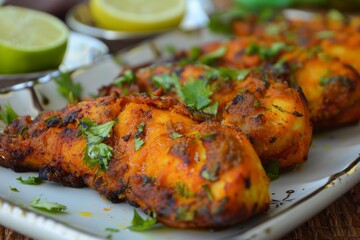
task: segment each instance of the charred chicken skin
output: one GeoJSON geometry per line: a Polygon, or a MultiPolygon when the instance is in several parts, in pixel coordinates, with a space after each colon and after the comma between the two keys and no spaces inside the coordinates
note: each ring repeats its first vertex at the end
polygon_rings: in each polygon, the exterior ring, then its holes
{"type": "Polygon", "coordinates": [[[262,71],[240,71],[223,68],[217,69],[202,65],[172,65],[153,66],[135,71],[132,82],[121,86],[113,85],[103,88],[101,92],[107,94],[113,91],[121,92],[125,89],[134,89],[152,94],[163,95],[172,95],[189,105],[205,112],[212,110],[212,114],[225,125],[243,132],[251,141],[263,164],[267,165],[272,162],[279,161],[281,169],[292,168],[307,159],[312,137],[312,128],[308,108],[300,88],[291,88],[288,83],[281,78],[262,71]]]}
{"type": "Polygon", "coordinates": [[[268,209],[269,205],[269,181],[258,157],[247,137],[234,129],[224,126],[217,122],[203,122],[175,99],[170,97],[124,96],[113,95],[69,105],[62,110],[45,112],[33,120],[27,116],[21,117],[13,122],[0,137],[0,165],[19,171],[38,170],[42,178],[74,187],[89,186],[113,202],[125,201],[138,205],[146,212],[156,212],[157,220],[169,226],[181,228],[218,228],[228,226],[243,221],[268,209]],[[88,145],[94,140],[96,145],[88,145]],[[103,142],[98,142],[102,135],[103,142]],[[20,130],[27,126],[27,130],[20,130]]]}

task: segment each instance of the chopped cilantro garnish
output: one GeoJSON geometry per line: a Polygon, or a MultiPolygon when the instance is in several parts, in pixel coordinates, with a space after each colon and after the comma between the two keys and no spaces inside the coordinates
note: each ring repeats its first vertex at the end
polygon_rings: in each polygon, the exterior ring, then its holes
{"type": "Polygon", "coordinates": [[[214,61],[224,56],[227,50],[228,49],[224,46],[222,46],[220,47],[214,51],[206,54],[200,57],[198,60],[200,63],[208,65],[212,64],[214,61]]]}
{"type": "Polygon", "coordinates": [[[136,75],[134,74],[132,70],[125,70],[121,76],[114,80],[114,84],[121,87],[124,83],[131,83],[136,79],[136,75]]]}
{"type": "Polygon", "coordinates": [[[253,105],[255,106],[253,107],[260,107],[261,105],[262,104],[258,101],[255,101],[253,105]]]}
{"type": "Polygon", "coordinates": [[[210,80],[212,79],[216,79],[221,78],[227,81],[230,80],[235,81],[233,80],[240,81],[241,81],[245,79],[250,72],[252,70],[246,69],[240,69],[242,70],[228,68],[222,67],[218,68],[213,68],[209,70],[205,73],[206,78],[210,80]]]}
{"type": "Polygon", "coordinates": [[[145,125],[145,122],[141,122],[137,127],[138,133],[141,134],[143,133],[145,125]]]}
{"type": "Polygon", "coordinates": [[[67,207],[64,205],[54,202],[49,202],[46,200],[41,200],[41,198],[39,197],[37,197],[31,201],[30,206],[37,209],[50,213],[61,213],[65,211],[66,211],[67,207]]]}
{"type": "Polygon", "coordinates": [[[4,122],[4,123],[8,125],[12,123],[14,120],[18,118],[18,114],[15,112],[10,104],[6,104],[5,103],[4,108],[1,112],[0,110],[0,120],[4,122]]]}
{"type": "Polygon", "coordinates": [[[215,164],[217,165],[210,167],[212,168],[205,168],[201,171],[200,175],[205,179],[209,181],[215,181],[219,178],[218,177],[217,175],[220,168],[219,164],[215,164]]]}
{"type": "Polygon", "coordinates": [[[166,73],[165,74],[154,76],[152,77],[152,81],[155,86],[161,88],[166,91],[174,90],[179,96],[181,96],[180,89],[180,81],[179,77],[174,74],[170,74],[166,73]]]}
{"type": "Polygon", "coordinates": [[[183,137],[183,135],[176,132],[173,132],[173,134],[172,132],[170,136],[172,136],[170,137],[174,139],[183,137]]]}
{"type": "Polygon", "coordinates": [[[213,103],[215,104],[209,105],[209,106],[202,109],[203,112],[213,115],[216,115],[218,111],[218,107],[219,103],[217,102],[213,103]]]}
{"type": "Polygon", "coordinates": [[[18,192],[20,191],[16,188],[9,186],[9,189],[14,192],[18,192]]]}
{"type": "Polygon", "coordinates": [[[269,180],[274,180],[278,178],[279,177],[280,169],[280,165],[279,161],[273,161],[269,163],[265,168],[265,169],[267,176],[271,179],[269,180]]]}
{"type": "Polygon", "coordinates": [[[186,198],[190,197],[194,195],[195,194],[191,192],[184,184],[185,183],[179,182],[177,182],[175,188],[176,193],[177,193],[181,196],[185,198],[186,198]]]}
{"type": "Polygon", "coordinates": [[[211,96],[212,92],[211,86],[209,85],[207,81],[198,79],[192,79],[184,84],[181,89],[181,90],[183,97],[184,102],[189,106],[193,107],[199,110],[203,109],[203,108],[208,106],[211,102],[212,101],[208,98],[211,96]]]}
{"type": "Polygon", "coordinates": [[[100,169],[107,169],[110,159],[112,155],[113,148],[103,143],[102,143],[104,139],[110,136],[109,133],[116,122],[117,121],[110,121],[101,125],[98,125],[93,122],[93,120],[84,118],[84,119],[80,120],[79,124],[80,130],[86,138],[87,144],[84,150],[85,154],[83,158],[84,162],[88,164],[92,168],[97,165],[99,165],[100,169]]]}
{"type": "Polygon", "coordinates": [[[131,223],[132,225],[127,228],[134,231],[143,231],[149,229],[154,225],[157,223],[156,217],[152,216],[154,217],[149,216],[145,219],[142,218],[134,208],[134,213],[133,218],[131,223]]]}
{"type": "Polygon", "coordinates": [[[140,138],[135,138],[134,141],[135,150],[137,151],[144,145],[145,141],[140,138]]]}
{"type": "Polygon", "coordinates": [[[105,228],[105,231],[113,233],[115,233],[119,232],[119,229],[111,228],[105,228]]]}
{"type": "Polygon", "coordinates": [[[281,42],[274,42],[270,47],[266,47],[258,45],[255,43],[250,44],[245,50],[246,54],[252,55],[256,54],[260,56],[260,58],[264,60],[268,60],[273,58],[279,54],[279,53],[287,48],[287,46],[285,43],[281,42]]]}
{"type": "Polygon", "coordinates": [[[137,151],[143,146],[145,142],[144,140],[139,137],[142,135],[143,135],[145,124],[145,122],[141,122],[137,127],[137,133],[135,135],[134,142],[135,150],[137,151]]]}
{"type": "Polygon", "coordinates": [[[33,177],[31,176],[26,179],[24,179],[21,177],[15,178],[19,181],[24,184],[31,185],[39,185],[43,183],[43,179],[42,181],[39,177],[33,177]]]}
{"type": "Polygon", "coordinates": [[[82,87],[80,83],[74,83],[72,79],[70,74],[68,73],[61,72],[59,77],[58,77],[54,79],[55,82],[58,86],[58,90],[61,95],[67,99],[69,103],[73,103],[77,101],[81,98],[82,87]]]}

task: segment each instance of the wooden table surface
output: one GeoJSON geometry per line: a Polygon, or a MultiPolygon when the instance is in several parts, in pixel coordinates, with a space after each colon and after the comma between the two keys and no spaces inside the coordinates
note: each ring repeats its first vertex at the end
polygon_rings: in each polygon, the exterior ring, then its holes
{"type": "MultiPolygon", "coordinates": [[[[282,240],[318,239],[360,239],[360,183],[359,183],[347,193],[320,213],[299,227],[282,238],[282,240]]],[[[0,240],[30,240],[31,238],[22,235],[4,227],[0,226],[0,240]]]]}

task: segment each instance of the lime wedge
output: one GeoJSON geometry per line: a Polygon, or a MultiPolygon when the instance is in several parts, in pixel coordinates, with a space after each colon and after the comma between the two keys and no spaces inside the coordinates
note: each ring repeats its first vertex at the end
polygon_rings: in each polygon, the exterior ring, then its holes
{"type": "Polygon", "coordinates": [[[154,1],[148,0],[90,0],[90,10],[94,20],[98,26],[106,29],[132,32],[149,31],[153,31],[171,28],[177,26],[180,22],[185,12],[186,0],[158,0],[154,1]]]}
{"type": "Polygon", "coordinates": [[[60,64],[65,53],[67,41],[69,33],[67,27],[62,21],[51,15],[42,12],[24,8],[11,6],[0,7],[0,74],[8,74],[34,72],[56,68],[60,64]]]}

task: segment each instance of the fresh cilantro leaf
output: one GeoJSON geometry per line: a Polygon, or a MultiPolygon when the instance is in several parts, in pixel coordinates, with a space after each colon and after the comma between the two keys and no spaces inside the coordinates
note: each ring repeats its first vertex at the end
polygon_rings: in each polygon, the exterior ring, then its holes
{"type": "Polygon", "coordinates": [[[136,78],[136,76],[132,70],[125,70],[122,75],[123,76],[121,76],[114,80],[114,84],[120,87],[125,83],[132,83],[136,78]]]}
{"type": "Polygon", "coordinates": [[[210,80],[212,79],[216,79],[221,78],[227,81],[231,80],[234,81],[241,81],[245,79],[250,72],[252,70],[248,69],[240,69],[242,70],[228,68],[222,67],[216,69],[214,68],[213,68],[209,70],[205,73],[205,77],[210,80]]]}
{"type": "Polygon", "coordinates": [[[144,130],[144,128],[146,124],[145,122],[141,122],[137,127],[137,132],[140,134],[142,134],[144,130]]]}
{"type": "Polygon", "coordinates": [[[258,101],[255,101],[253,105],[255,106],[253,107],[260,107],[261,105],[262,104],[258,101]]]}
{"type": "Polygon", "coordinates": [[[175,74],[171,74],[165,73],[165,74],[154,76],[152,77],[152,81],[153,83],[156,87],[164,89],[165,91],[169,91],[173,89],[173,87],[178,87],[180,86],[180,82],[179,77],[178,78],[175,74]]]}
{"type": "Polygon", "coordinates": [[[205,168],[201,171],[200,175],[205,179],[209,181],[216,181],[218,178],[218,172],[220,168],[219,164],[217,164],[215,165],[210,168],[205,168]]]}
{"type": "Polygon", "coordinates": [[[135,138],[134,141],[135,150],[137,151],[144,145],[145,141],[140,138],[135,138]]]}
{"type": "Polygon", "coordinates": [[[279,54],[279,53],[287,48],[287,46],[285,43],[281,42],[274,42],[270,47],[266,47],[258,45],[255,43],[251,43],[245,50],[246,54],[252,55],[256,54],[260,56],[260,58],[264,60],[268,60],[273,58],[279,54]]]}
{"type": "Polygon", "coordinates": [[[97,143],[99,144],[95,144],[88,146],[87,157],[89,157],[88,161],[91,162],[96,161],[93,163],[98,163],[101,169],[107,169],[109,164],[110,159],[112,156],[113,148],[103,143],[97,143]]]}
{"type": "Polygon", "coordinates": [[[150,229],[153,225],[155,225],[157,221],[155,217],[151,217],[149,216],[145,219],[142,218],[134,208],[134,213],[133,218],[131,223],[132,225],[127,228],[134,231],[142,231],[150,229]]]}
{"type": "Polygon", "coordinates": [[[219,103],[217,102],[215,102],[215,103],[206,107],[201,110],[204,112],[212,115],[216,115],[218,111],[218,107],[219,103]]]}
{"type": "Polygon", "coordinates": [[[177,182],[175,188],[176,193],[177,193],[181,196],[187,198],[188,198],[194,195],[195,194],[191,192],[184,184],[185,183],[179,182],[177,182]]]}
{"type": "Polygon", "coordinates": [[[19,181],[24,184],[31,185],[39,185],[43,183],[43,179],[42,181],[39,177],[33,177],[31,176],[26,179],[24,179],[21,177],[15,178],[19,181]]]}
{"type": "Polygon", "coordinates": [[[105,231],[113,233],[115,233],[119,232],[119,229],[109,228],[105,228],[105,231]]]}
{"type": "Polygon", "coordinates": [[[16,188],[9,186],[9,189],[14,192],[18,192],[20,191],[16,188]]]}
{"type": "Polygon", "coordinates": [[[39,197],[37,197],[31,201],[30,206],[37,209],[50,213],[61,213],[65,211],[66,211],[67,207],[64,205],[54,202],[49,202],[46,200],[41,200],[41,198],[39,197]]]}
{"type": "Polygon", "coordinates": [[[221,46],[223,47],[220,47],[214,51],[206,54],[200,57],[198,60],[200,63],[208,65],[212,64],[214,61],[222,57],[226,54],[227,48],[225,46],[221,46]]]}
{"type": "Polygon", "coordinates": [[[58,91],[61,95],[67,99],[69,103],[73,103],[81,99],[81,97],[82,87],[80,83],[74,83],[69,73],[61,72],[59,77],[55,78],[54,80],[58,87],[58,91]]]}
{"type": "Polygon", "coordinates": [[[5,104],[4,106],[4,110],[0,111],[0,120],[4,122],[4,123],[8,125],[12,123],[14,120],[18,118],[18,114],[15,112],[10,104],[5,104]]]}
{"type": "Polygon", "coordinates": [[[114,125],[115,125],[116,121],[110,121],[101,125],[97,125],[90,119],[84,118],[80,120],[79,125],[80,130],[86,138],[87,144],[84,149],[85,155],[84,153],[83,161],[88,164],[92,168],[97,165],[102,169],[107,169],[109,164],[110,159],[112,156],[113,148],[103,143],[102,143],[104,139],[110,136],[110,132],[114,125]]]}
{"type": "Polygon", "coordinates": [[[279,177],[280,169],[280,165],[279,161],[274,161],[270,162],[266,167],[265,165],[265,169],[266,173],[270,180],[274,180],[278,178],[279,177]]]}
{"type": "Polygon", "coordinates": [[[211,86],[209,85],[207,81],[198,79],[192,79],[184,84],[181,89],[181,90],[183,97],[184,102],[188,105],[197,109],[198,110],[200,110],[207,106],[212,102],[209,98],[211,96],[212,92],[211,86]]]}
{"type": "Polygon", "coordinates": [[[176,132],[173,132],[173,134],[172,132],[170,136],[172,136],[170,137],[174,139],[183,137],[183,135],[176,132]]]}

